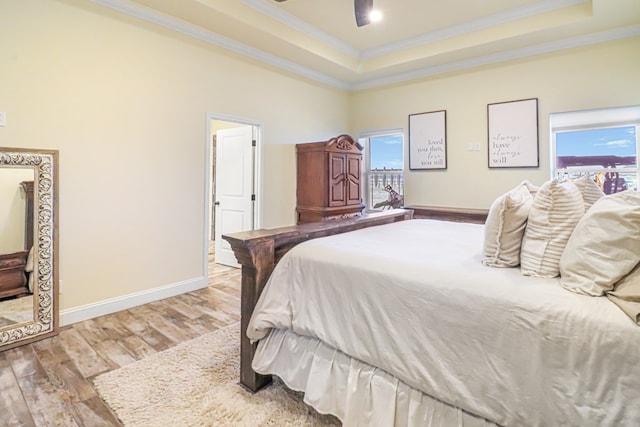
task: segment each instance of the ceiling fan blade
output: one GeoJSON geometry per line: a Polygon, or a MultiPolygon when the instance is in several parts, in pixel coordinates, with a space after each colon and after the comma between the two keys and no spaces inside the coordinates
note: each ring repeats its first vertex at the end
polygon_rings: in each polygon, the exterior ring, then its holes
{"type": "Polygon", "coordinates": [[[354,5],[356,22],[358,27],[364,26],[370,23],[370,13],[373,7],[373,0],[354,0],[354,5]]]}
{"type": "MultiPolygon", "coordinates": [[[[364,26],[370,23],[370,14],[373,8],[373,0],[354,0],[354,7],[356,22],[358,27],[364,26]]],[[[283,2],[287,0],[274,0],[277,2],[283,2]]]]}

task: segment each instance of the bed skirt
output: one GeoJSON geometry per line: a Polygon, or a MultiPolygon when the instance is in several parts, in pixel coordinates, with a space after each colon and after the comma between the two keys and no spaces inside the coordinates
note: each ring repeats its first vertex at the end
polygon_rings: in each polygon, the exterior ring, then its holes
{"type": "Polygon", "coordinates": [[[332,414],[339,418],[345,426],[445,426],[474,427],[497,426],[494,423],[433,398],[407,385],[384,371],[353,358],[314,338],[298,335],[289,330],[273,329],[270,334],[259,342],[252,366],[257,373],[277,375],[292,390],[304,392],[304,402],[323,414],[332,414]]]}

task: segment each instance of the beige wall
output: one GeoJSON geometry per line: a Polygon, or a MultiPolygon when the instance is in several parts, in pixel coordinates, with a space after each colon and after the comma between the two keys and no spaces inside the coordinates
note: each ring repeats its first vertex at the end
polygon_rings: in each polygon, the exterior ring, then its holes
{"type": "Polygon", "coordinates": [[[20,185],[22,181],[33,181],[34,177],[34,172],[32,168],[12,168],[0,168],[0,254],[11,253],[24,250],[25,224],[25,213],[26,199],[25,194],[20,185]]]}
{"type": "Polygon", "coordinates": [[[295,143],[323,140],[351,129],[352,135],[364,130],[406,128],[408,114],[441,109],[448,111],[449,169],[445,172],[408,172],[405,199],[409,203],[486,208],[495,195],[526,177],[537,183],[548,177],[548,114],[552,112],[640,103],[640,39],[636,38],[395,87],[349,94],[289,76],[206,44],[82,0],[2,0],[0,16],[0,110],[8,112],[8,125],[0,130],[0,146],[60,149],[60,279],[65,283],[60,308],[67,310],[202,277],[205,211],[205,157],[207,113],[234,117],[261,124],[264,147],[263,170],[264,201],[263,226],[270,227],[293,224],[295,216],[295,143]],[[486,103],[528,98],[540,98],[540,169],[490,170],[486,169],[486,103]],[[467,142],[480,142],[482,152],[466,152],[467,142]]]}
{"type": "Polygon", "coordinates": [[[295,167],[292,143],[329,138],[348,129],[349,97],[344,93],[275,72],[216,48],[82,0],[3,0],[0,13],[0,109],[8,114],[7,126],[0,129],[0,146],[60,149],[60,278],[64,283],[60,309],[64,310],[201,277],[203,273],[205,198],[205,156],[207,113],[244,118],[262,125],[264,147],[264,227],[293,223],[295,204],[295,167]]]}
{"type": "Polygon", "coordinates": [[[640,38],[637,37],[548,55],[388,88],[364,91],[353,95],[351,128],[354,133],[377,129],[404,128],[406,139],[409,114],[446,109],[447,115],[448,169],[444,171],[408,171],[408,156],[405,149],[405,203],[410,204],[478,208],[487,208],[495,197],[524,179],[540,184],[549,178],[549,114],[557,112],[640,104],[640,38]],[[540,167],[531,169],[487,169],[487,104],[527,98],[538,98],[540,151],[540,167]],[[481,151],[467,151],[467,143],[480,143],[481,151]]]}

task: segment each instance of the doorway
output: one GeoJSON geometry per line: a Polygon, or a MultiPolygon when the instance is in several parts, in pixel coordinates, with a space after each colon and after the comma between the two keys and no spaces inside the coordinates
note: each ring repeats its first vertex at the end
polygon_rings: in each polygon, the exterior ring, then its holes
{"type": "Polygon", "coordinates": [[[260,194],[259,166],[261,162],[260,125],[248,121],[215,115],[208,115],[206,184],[205,259],[208,268],[209,253],[213,251],[215,263],[236,267],[240,267],[228,243],[220,237],[225,234],[252,230],[260,227],[260,194]]]}

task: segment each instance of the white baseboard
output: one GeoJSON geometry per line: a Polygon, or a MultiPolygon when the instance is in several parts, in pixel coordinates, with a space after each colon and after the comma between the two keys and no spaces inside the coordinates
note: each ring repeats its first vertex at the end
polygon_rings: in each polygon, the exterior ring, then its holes
{"type": "Polygon", "coordinates": [[[60,311],[60,325],[63,326],[124,310],[137,306],[196,290],[206,288],[208,285],[207,277],[201,276],[199,277],[126,295],[119,297],[109,299],[98,302],[60,311]]]}

